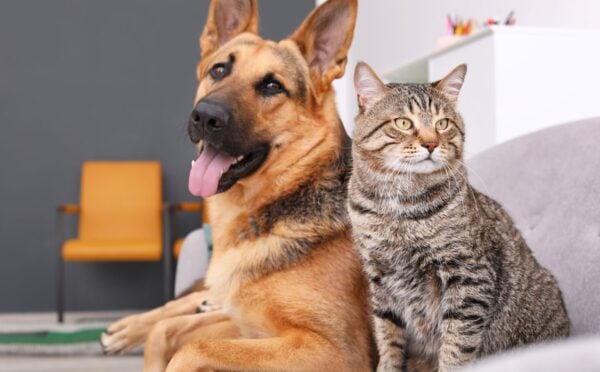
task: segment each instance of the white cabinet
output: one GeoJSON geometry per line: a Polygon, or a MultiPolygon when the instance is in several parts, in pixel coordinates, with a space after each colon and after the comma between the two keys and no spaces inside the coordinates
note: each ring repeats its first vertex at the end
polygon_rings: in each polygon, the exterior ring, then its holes
{"type": "Polygon", "coordinates": [[[466,156],[475,154],[495,144],[545,127],[592,117],[600,116],[600,32],[501,26],[489,28],[465,38],[450,46],[436,51],[405,66],[383,75],[386,80],[396,82],[424,82],[438,80],[460,63],[468,63],[468,73],[459,101],[459,108],[466,122],[467,135],[466,156]]]}

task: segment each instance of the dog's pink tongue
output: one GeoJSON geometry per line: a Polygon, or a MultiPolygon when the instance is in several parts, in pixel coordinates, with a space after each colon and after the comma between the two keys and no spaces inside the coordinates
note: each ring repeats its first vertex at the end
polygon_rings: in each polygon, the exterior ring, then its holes
{"type": "Polygon", "coordinates": [[[219,152],[214,148],[206,144],[204,149],[190,170],[188,186],[189,190],[193,195],[201,197],[208,197],[214,195],[217,191],[218,185],[222,174],[228,171],[235,158],[229,156],[219,152]]]}

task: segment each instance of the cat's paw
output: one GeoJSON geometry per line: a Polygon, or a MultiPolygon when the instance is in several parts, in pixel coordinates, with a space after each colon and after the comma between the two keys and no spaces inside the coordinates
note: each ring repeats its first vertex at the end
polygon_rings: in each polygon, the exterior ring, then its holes
{"type": "Polygon", "coordinates": [[[447,365],[442,362],[441,361],[438,365],[438,372],[453,372],[459,369],[459,367],[447,365]]]}
{"type": "Polygon", "coordinates": [[[403,371],[402,364],[401,362],[395,363],[390,362],[380,361],[377,367],[376,372],[395,372],[395,371],[399,372],[403,371]]]}

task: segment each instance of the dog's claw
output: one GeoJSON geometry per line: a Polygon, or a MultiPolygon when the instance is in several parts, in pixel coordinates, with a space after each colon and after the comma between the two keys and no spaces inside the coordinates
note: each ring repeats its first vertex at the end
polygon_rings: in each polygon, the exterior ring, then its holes
{"type": "Polygon", "coordinates": [[[203,313],[215,311],[220,309],[221,308],[217,305],[212,304],[210,301],[206,300],[202,302],[200,306],[197,307],[197,313],[203,313]]]}
{"type": "Polygon", "coordinates": [[[102,351],[104,355],[108,355],[108,353],[107,346],[104,344],[103,339],[104,337],[109,335],[106,331],[102,333],[99,340],[99,343],[102,349],[102,351]]]}

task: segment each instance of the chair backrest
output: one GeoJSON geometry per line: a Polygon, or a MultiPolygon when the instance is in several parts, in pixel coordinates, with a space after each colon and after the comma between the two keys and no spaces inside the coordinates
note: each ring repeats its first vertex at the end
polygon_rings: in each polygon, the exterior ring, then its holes
{"type": "Polygon", "coordinates": [[[562,290],[572,325],[571,334],[600,333],[600,157],[597,144],[600,134],[600,118],[548,128],[496,146],[469,160],[469,178],[476,188],[496,199],[507,209],[540,263],[554,273],[562,290]]]}
{"type": "Polygon", "coordinates": [[[161,166],[159,162],[148,161],[128,162],[114,162],[88,161],[83,164],[81,184],[81,210],[79,222],[79,239],[98,240],[127,239],[160,239],[162,234],[162,221],[161,217],[162,201],[162,187],[161,166]]]}

